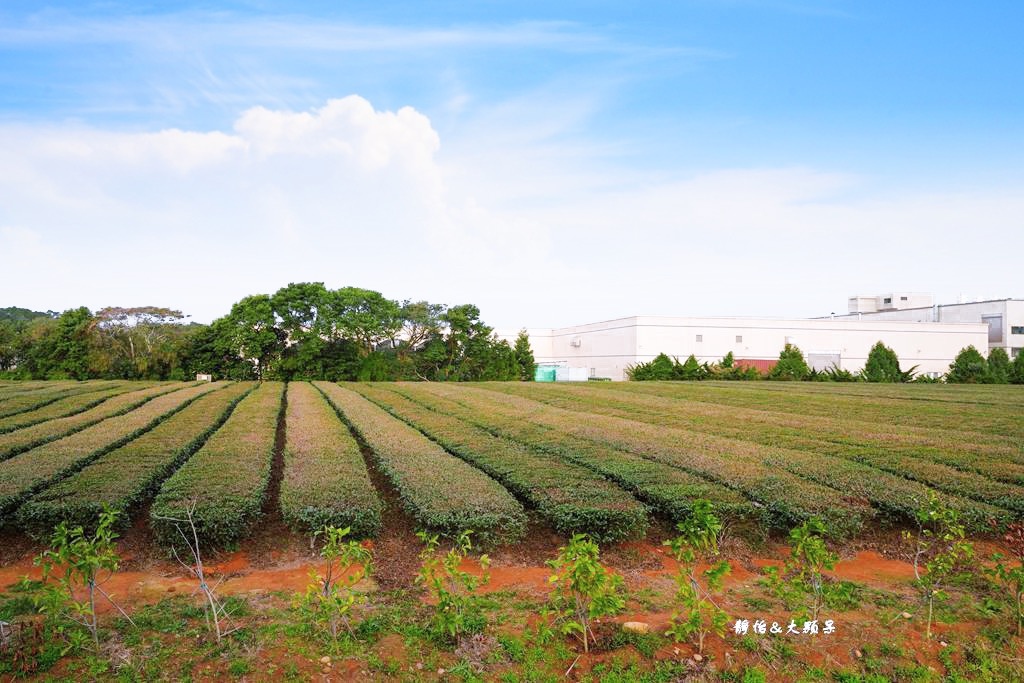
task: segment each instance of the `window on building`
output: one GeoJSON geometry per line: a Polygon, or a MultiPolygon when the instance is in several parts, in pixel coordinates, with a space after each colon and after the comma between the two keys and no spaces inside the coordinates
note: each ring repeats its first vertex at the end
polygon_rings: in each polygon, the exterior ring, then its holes
{"type": "Polygon", "coordinates": [[[890,304],[892,303],[892,299],[891,297],[887,297],[883,299],[883,303],[886,304],[890,304]]]}
{"type": "Polygon", "coordinates": [[[995,316],[982,316],[981,321],[988,324],[988,340],[990,344],[1003,342],[1003,318],[1000,314],[995,316]]]}
{"type": "Polygon", "coordinates": [[[742,343],[743,339],[742,335],[738,335],[735,337],[736,343],[742,343]]]}
{"type": "Polygon", "coordinates": [[[1019,334],[1024,335],[1024,326],[1012,326],[1011,329],[1011,333],[1014,334],[1019,334]]]}
{"type": "Polygon", "coordinates": [[[696,342],[702,342],[703,340],[703,335],[701,334],[697,334],[695,338],[696,342]]]}
{"type": "Polygon", "coordinates": [[[906,296],[901,296],[900,299],[902,301],[907,301],[908,299],[908,297],[906,296]]]}

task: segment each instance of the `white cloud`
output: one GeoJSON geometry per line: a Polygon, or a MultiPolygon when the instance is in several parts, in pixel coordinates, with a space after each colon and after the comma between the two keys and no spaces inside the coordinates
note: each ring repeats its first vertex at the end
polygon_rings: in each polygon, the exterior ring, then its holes
{"type": "MultiPolygon", "coordinates": [[[[446,303],[477,302],[489,322],[509,327],[571,324],[630,314],[811,315],[841,309],[849,293],[901,288],[934,292],[947,298],[962,290],[1020,296],[1015,255],[1024,252],[1024,194],[1017,188],[908,194],[892,188],[873,196],[860,176],[811,168],[714,169],[689,177],[647,173],[621,163],[614,147],[571,138],[575,117],[545,122],[544,108],[521,101],[441,138],[427,117],[411,108],[383,112],[353,95],[305,112],[257,107],[243,112],[229,131],[168,130],[148,133],[119,133],[80,127],[0,127],[0,244],[0,298],[8,305],[61,309],[79,305],[167,305],[210,320],[247,293],[271,292],[290,281],[321,280],[334,287],[350,284],[378,289],[395,298],[420,297],[446,303]],[[965,244],[984,245],[997,243],[983,258],[965,244]]],[[[585,99],[575,116],[586,116],[585,99]]]]}
{"type": "Polygon", "coordinates": [[[525,231],[521,221],[505,229],[468,198],[452,198],[435,157],[441,141],[426,117],[407,106],[395,112],[377,111],[365,99],[351,95],[305,113],[255,107],[240,115],[230,133],[169,130],[152,133],[115,133],[78,127],[34,129],[25,127],[0,129],[0,145],[11,152],[0,160],[0,204],[6,208],[4,219],[32,227],[4,239],[36,240],[75,264],[64,271],[24,272],[4,284],[4,298],[40,307],[45,297],[60,299],[51,308],[82,303],[95,307],[140,298],[185,308],[204,320],[224,312],[239,296],[258,291],[271,291],[291,280],[325,280],[336,286],[355,284],[379,288],[394,296],[464,297],[460,279],[447,277],[445,262],[455,257],[480,276],[497,277],[512,241],[525,231]],[[443,274],[425,279],[422,274],[436,268],[443,274]]]}

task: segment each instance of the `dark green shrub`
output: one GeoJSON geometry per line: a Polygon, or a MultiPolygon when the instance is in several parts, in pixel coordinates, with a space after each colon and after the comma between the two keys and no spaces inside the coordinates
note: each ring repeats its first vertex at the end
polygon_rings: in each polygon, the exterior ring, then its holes
{"type": "Polygon", "coordinates": [[[995,384],[1007,384],[1010,380],[1011,363],[1005,349],[999,347],[991,349],[987,360],[989,372],[989,382],[995,384]]]}
{"type": "Polygon", "coordinates": [[[640,363],[626,367],[627,378],[632,381],[683,380],[693,381],[706,379],[711,373],[711,369],[705,364],[700,364],[692,353],[684,363],[680,363],[677,358],[671,358],[663,353],[661,353],[648,363],[640,363]]]}
{"type": "Polygon", "coordinates": [[[890,383],[903,382],[903,374],[900,369],[898,357],[892,349],[884,345],[883,341],[878,341],[871,349],[862,374],[865,380],[869,382],[890,383]]]}
{"type": "Polygon", "coordinates": [[[802,352],[797,346],[787,343],[780,354],[778,362],[768,374],[768,379],[794,381],[804,380],[811,373],[802,352]]]}
{"type": "Polygon", "coordinates": [[[1017,354],[1012,365],[1010,366],[1009,375],[1009,381],[1014,384],[1024,384],[1024,350],[1020,350],[1017,354]]]}
{"type": "Polygon", "coordinates": [[[760,379],[760,374],[756,369],[751,367],[742,367],[736,365],[733,353],[730,351],[725,355],[721,361],[706,368],[706,374],[708,378],[718,380],[726,380],[731,381],[760,379]]]}
{"type": "Polygon", "coordinates": [[[840,382],[853,382],[858,381],[859,377],[848,370],[841,369],[836,365],[834,364],[823,372],[828,375],[829,381],[840,382]]]}
{"type": "Polygon", "coordinates": [[[626,374],[628,379],[634,381],[644,381],[667,380],[674,379],[674,361],[662,352],[650,362],[631,365],[626,368],[626,374]]]}
{"type": "Polygon", "coordinates": [[[691,354],[680,367],[677,360],[674,368],[675,376],[673,379],[687,380],[703,380],[707,375],[707,369],[696,361],[695,356],[691,354]]]}
{"type": "Polygon", "coordinates": [[[986,360],[974,346],[971,345],[961,350],[951,365],[945,380],[950,383],[986,383],[989,379],[989,369],[986,360]]]}

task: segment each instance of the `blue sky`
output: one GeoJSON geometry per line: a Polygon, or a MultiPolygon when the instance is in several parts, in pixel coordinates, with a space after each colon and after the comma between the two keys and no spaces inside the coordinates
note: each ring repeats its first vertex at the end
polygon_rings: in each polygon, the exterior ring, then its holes
{"type": "Polygon", "coordinates": [[[898,289],[935,292],[942,301],[958,296],[1024,296],[1017,273],[1024,240],[1024,52],[1018,44],[1024,4],[1009,2],[856,2],[841,0],[683,0],[660,3],[407,2],[5,3],[0,6],[0,175],[0,245],[10,266],[0,278],[2,304],[55,307],[166,304],[208,321],[243,295],[306,279],[377,288],[392,297],[478,303],[488,321],[503,326],[562,325],[631,314],[799,316],[841,310],[848,294],[898,289]],[[962,249],[967,237],[980,240],[982,249],[962,249]]]}

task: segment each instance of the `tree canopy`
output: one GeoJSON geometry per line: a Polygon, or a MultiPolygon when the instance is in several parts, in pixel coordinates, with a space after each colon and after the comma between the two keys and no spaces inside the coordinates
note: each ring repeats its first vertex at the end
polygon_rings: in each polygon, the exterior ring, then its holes
{"type": "Polygon", "coordinates": [[[332,381],[364,379],[505,380],[532,377],[532,352],[517,341],[516,351],[480,319],[480,310],[470,303],[450,307],[421,300],[396,302],[375,291],[351,286],[330,291],[323,283],[291,283],[272,294],[257,294],[241,298],[225,315],[206,326],[187,322],[180,311],[156,306],[127,307],[111,306],[93,313],[86,308],[73,309],[58,315],[10,308],[0,320],[0,372],[7,376],[41,379],[69,378],[184,379],[201,372],[232,379],[320,379],[332,381]]]}

